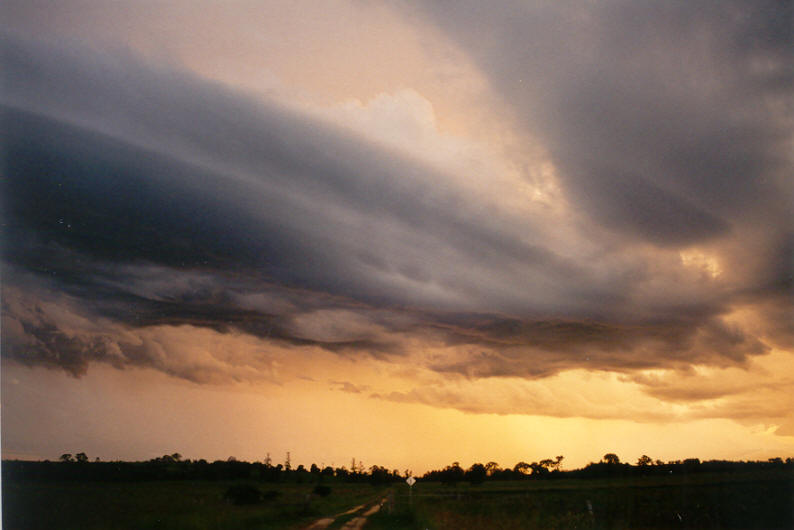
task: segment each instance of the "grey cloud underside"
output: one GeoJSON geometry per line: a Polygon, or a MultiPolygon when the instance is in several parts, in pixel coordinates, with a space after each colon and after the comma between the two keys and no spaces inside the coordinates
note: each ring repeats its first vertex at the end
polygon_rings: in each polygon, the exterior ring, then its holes
{"type": "MultiPolygon", "coordinates": [[[[190,326],[208,328],[220,333],[241,333],[255,336],[269,343],[289,347],[318,347],[341,355],[358,356],[364,354],[398,363],[420,341],[426,349],[442,352],[424,361],[426,367],[439,373],[469,377],[514,376],[532,378],[545,377],[566,369],[581,368],[627,371],[656,367],[684,368],[694,361],[722,365],[742,362],[746,357],[766,352],[766,345],[737,329],[725,326],[717,317],[703,317],[702,321],[656,322],[629,326],[606,322],[549,320],[537,321],[512,319],[495,315],[455,314],[368,305],[353,299],[263,282],[255,278],[242,278],[219,271],[202,271],[146,266],[124,266],[95,262],[96,270],[80,283],[54,275],[44,279],[7,269],[6,282],[21,287],[23,311],[8,289],[3,302],[4,323],[3,354],[25,364],[62,368],[76,376],[84,374],[91,362],[104,362],[119,366],[150,366],[162,369],[161,348],[142,337],[150,327],[190,326]],[[115,325],[106,331],[70,325],[75,316],[88,319],[102,318],[115,325]],[[19,323],[27,337],[10,334],[12,320],[19,323]],[[51,313],[51,305],[64,305],[66,316],[51,313]],[[449,356],[443,353],[448,348],[463,348],[449,356]]],[[[228,378],[223,372],[210,375],[188,363],[184,366],[167,365],[167,373],[198,382],[228,378]]]]}
{"type": "MultiPolygon", "coordinates": [[[[212,380],[203,367],[163,363],[161,347],[144,333],[156,327],[192,326],[248,335],[290,347],[318,347],[344,355],[367,354],[397,361],[420,342],[434,350],[463,349],[465,354],[432,356],[426,367],[448,375],[541,377],[572,367],[619,370],[684,365],[694,362],[735,363],[768,350],[763,341],[720,320],[732,301],[730,292],[682,303],[654,294],[638,307],[630,293],[644,274],[626,274],[623,282],[603,281],[586,265],[563,256],[543,235],[544,225],[529,219],[517,227],[515,220],[484,209],[453,187],[448,176],[331,125],[267,101],[256,101],[188,74],[146,64],[125,53],[51,47],[8,37],[2,40],[4,68],[3,114],[5,159],[2,185],[4,285],[17,291],[4,290],[3,321],[3,355],[27,364],[59,367],[80,376],[92,362],[151,366],[194,381],[212,380]],[[75,317],[107,319],[114,330],[101,333],[75,317]]],[[[727,190],[714,190],[703,175],[671,185],[636,164],[618,164],[626,151],[605,143],[603,165],[584,155],[566,160],[576,145],[550,145],[562,169],[587,170],[587,178],[566,181],[572,197],[608,225],[629,223],[634,234],[661,246],[723,235],[733,230],[722,206],[742,195],[747,202],[742,215],[758,214],[784,241],[789,235],[773,217],[781,208],[773,199],[763,214],[757,206],[775,186],[774,163],[759,154],[778,133],[773,126],[741,146],[753,155],[743,168],[759,171],[761,185],[729,174],[727,190]],[[620,168],[620,178],[606,167],[620,168]]],[[[791,276],[784,257],[773,251],[765,262],[777,276],[742,286],[737,295],[760,303],[780,292],[763,293],[791,276]]],[[[549,137],[586,143],[592,128],[578,132],[563,131],[549,137]]],[[[751,130],[740,127],[721,136],[727,146],[751,130]]],[[[710,144],[704,164],[718,159],[724,144],[710,144]]],[[[669,163],[693,168],[675,148],[669,163]]],[[[782,323],[778,335],[791,338],[791,331],[782,323]]]]}

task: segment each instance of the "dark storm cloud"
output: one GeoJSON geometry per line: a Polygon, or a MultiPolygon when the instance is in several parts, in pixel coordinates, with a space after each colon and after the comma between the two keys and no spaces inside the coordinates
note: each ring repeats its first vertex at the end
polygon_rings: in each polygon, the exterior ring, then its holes
{"type": "Polygon", "coordinates": [[[443,177],[410,159],[377,147],[332,126],[268,103],[258,103],[184,73],[152,69],[125,55],[101,56],[87,50],[62,51],[7,39],[4,44],[7,75],[5,121],[9,125],[8,154],[7,208],[16,237],[10,239],[8,255],[13,256],[35,236],[108,260],[146,260],[178,267],[197,266],[253,268],[275,279],[365,298],[415,300],[419,291],[404,297],[398,287],[385,284],[383,277],[398,276],[417,284],[439,281],[445,289],[468,290],[479,297],[481,293],[417,258],[428,252],[444,258],[440,266],[461,262],[493,271],[512,263],[560,278],[577,274],[577,267],[544,248],[530,245],[502,232],[498,221],[480,213],[454,191],[433,183],[443,177]],[[402,238],[397,246],[387,239],[402,238]]]}
{"type": "Polygon", "coordinates": [[[595,220],[611,229],[660,246],[688,245],[730,236],[742,223],[767,223],[776,230],[785,225],[784,216],[790,214],[791,118],[790,100],[794,66],[790,52],[792,5],[786,2],[650,2],[620,1],[568,4],[556,2],[500,2],[486,6],[473,2],[426,2],[424,11],[476,59],[519,122],[546,146],[558,167],[566,194],[595,220]]]}
{"type": "MultiPolygon", "coordinates": [[[[529,14],[505,4],[477,15],[483,54],[476,53],[519,118],[548,145],[573,205],[628,238],[604,245],[621,247],[602,264],[565,256],[566,242],[543,239],[547,226],[535,217],[511,218],[456,189],[450,176],[332,125],[270,101],[258,101],[176,69],[148,64],[124,51],[99,52],[62,43],[50,45],[3,37],[5,164],[2,184],[4,237],[3,355],[27,364],[60,367],[78,376],[93,362],[150,366],[193,381],[211,381],[225,369],[240,379],[268,365],[226,356],[209,365],[169,359],[169,343],[159,330],[189,327],[254,337],[286,347],[319,347],[343,355],[368,355],[395,360],[416,348],[450,352],[431,355],[425,366],[446,375],[541,377],[576,367],[622,371],[694,363],[738,363],[769,348],[760,338],[721,319],[736,299],[766,305],[790,272],[778,247],[787,234],[780,219],[786,195],[781,184],[783,118],[771,116],[756,94],[782,94],[785,75],[775,35],[755,42],[752,28],[717,17],[706,35],[728,44],[722,53],[741,55],[748,45],[770,61],[767,74],[737,81],[738,74],[718,60],[704,78],[676,75],[675,50],[661,54],[680,22],[682,35],[692,37],[694,23],[673,8],[647,43],[635,27],[628,35],[618,31],[628,13],[562,12],[556,7],[529,14]],[[746,226],[769,226],[747,279],[712,293],[697,282],[682,297],[676,275],[632,255],[631,244],[672,245],[731,237],[746,226]],[[700,94],[691,87],[715,80],[716,87],[700,94]],[[100,317],[109,329],[91,326],[100,317]]],[[[452,17],[465,29],[475,22],[462,3],[452,17]]],[[[772,335],[792,336],[782,323],[772,335]]],[[[767,27],[763,16],[745,24],[767,27]]]]}

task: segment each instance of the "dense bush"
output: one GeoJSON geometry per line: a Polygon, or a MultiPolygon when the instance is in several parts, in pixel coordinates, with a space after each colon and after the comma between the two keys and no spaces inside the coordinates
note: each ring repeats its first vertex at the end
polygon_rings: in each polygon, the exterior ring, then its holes
{"type": "Polygon", "coordinates": [[[318,495],[324,497],[328,496],[331,492],[331,488],[328,486],[322,485],[318,485],[314,488],[313,492],[318,495]]]}
{"type": "Polygon", "coordinates": [[[262,494],[262,500],[265,501],[271,501],[275,499],[282,494],[281,493],[281,492],[274,490],[268,490],[262,494]]]}
{"type": "Polygon", "coordinates": [[[260,503],[263,497],[261,491],[257,488],[249,484],[237,484],[229,487],[223,497],[236,505],[248,505],[260,503]]]}

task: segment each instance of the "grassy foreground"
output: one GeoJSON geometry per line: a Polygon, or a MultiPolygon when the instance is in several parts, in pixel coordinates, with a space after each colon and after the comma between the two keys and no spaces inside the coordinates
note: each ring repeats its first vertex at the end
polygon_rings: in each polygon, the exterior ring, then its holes
{"type": "Polygon", "coordinates": [[[166,529],[170,530],[245,529],[280,529],[299,528],[322,516],[337,514],[353,506],[378,498],[382,491],[368,484],[330,483],[331,493],[325,497],[312,495],[307,504],[307,497],[313,490],[315,484],[254,484],[264,493],[270,492],[272,497],[257,504],[238,506],[224,499],[224,494],[230,486],[241,482],[200,481],[101,482],[29,482],[3,483],[3,528],[7,530],[62,529],[166,529]]]}
{"type": "Polygon", "coordinates": [[[762,472],[734,474],[705,474],[694,476],[645,477],[615,479],[534,481],[526,482],[491,482],[476,486],[461,484],[455,487],[443,486],[437,483],[417,483],[409,506],[407,486],[399,485],[392,505],[370,519],[369,528],[374,530],[391,529],[537,529],[762,529],[766,530],[794,528],[794,477],[787,473],[762,472]]]}
{"type": "Polygon", "coordinates": [[[321,517],[337,514],[354,506],[386,497],[390,499],[379,513],[371,516],[366,527],[372,530],[395,529],[465,530],[470,529],[765,529],[794,529],[794,477],[789,471],[759,471],[754,472],[587,479],[492,481],[475,486],[463,482],[453,486],[421,481],[414,486],[411,498],[406,483],[376,488],[368,484],[330,482],[331,493],[325,497],[314,495],[306,502],[315,484],[249,482],[265,493],[265,500],[255,505],[238,506],[223,498],[227,489],[241,481],[192,480],[127,482],[49,481],[3,481],[3,528],[9,530],[58,529],[282,529],[301,528],[321,517]]]}

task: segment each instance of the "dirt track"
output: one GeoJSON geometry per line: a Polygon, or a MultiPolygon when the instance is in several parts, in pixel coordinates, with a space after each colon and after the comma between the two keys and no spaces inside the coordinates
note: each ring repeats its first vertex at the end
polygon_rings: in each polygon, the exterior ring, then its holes
{"type": "MultiPolygon", "coordinates": [[[[373,504],[363,513],[347,522],[342,528],[344,530],[360,530],[366,522],[368,517],[378,512],[385,499],[373,504]]],[[[319,519],[306,528],[306,530],[321,530],[326,528],[332,524],[338,518],[361,511],[365,508],[365,505],[359,505],[351,509],[333,516],[319,519]]]]}

